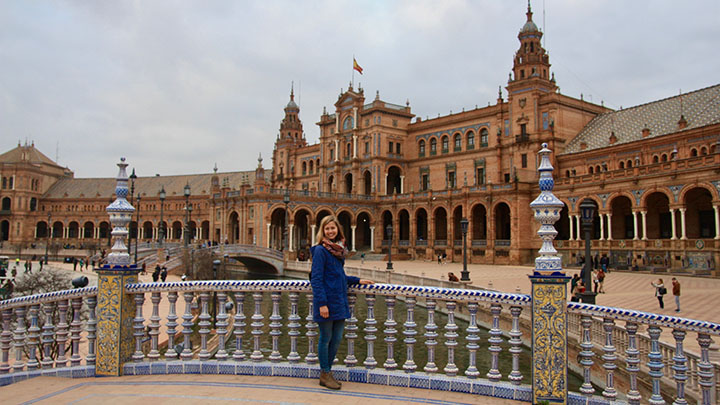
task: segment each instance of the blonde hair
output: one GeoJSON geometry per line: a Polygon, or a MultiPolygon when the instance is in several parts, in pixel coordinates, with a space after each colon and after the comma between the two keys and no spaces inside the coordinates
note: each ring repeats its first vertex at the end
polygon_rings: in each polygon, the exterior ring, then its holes
{"type": "Polygon", "coordinates": [[[324,233],[324,229],[327,224],[331,222],[335,223],[338,230],[337,234],[334,241],[343,240],[345,239],[343,231],[341,226],[337,218],[333,215],[328,215],[323,217],[319,225],[319,229],[316,235],[316,242],[320,243],[325,236],[324,233]]]}

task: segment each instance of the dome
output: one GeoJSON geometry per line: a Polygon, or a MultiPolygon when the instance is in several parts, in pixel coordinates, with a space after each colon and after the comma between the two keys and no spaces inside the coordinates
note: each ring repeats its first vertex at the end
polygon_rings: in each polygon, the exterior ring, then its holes
{"type": "Polygon", "coordinates": [[[525,24],[521,30],[521,33],[523,33],[538,32],[539,30],[535,23],[531,20],[530,20],[525,23],[525,24]]]}
{"type": "Polygon", "coordinates": [[[297,104],[291,99],[288,103],[286,107],[288,109],[297,109],[299,108],[297,104]]]}

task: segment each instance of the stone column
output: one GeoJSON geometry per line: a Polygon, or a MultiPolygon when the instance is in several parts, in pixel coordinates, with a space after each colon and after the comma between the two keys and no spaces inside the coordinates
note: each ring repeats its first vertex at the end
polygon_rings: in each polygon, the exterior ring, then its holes
{"type": "Polygon", "coordinates": [[[575,240],[574,235],[574,217],[573,215],[569,215],[569,231],[570,235],[569,236],[569,240],[571,241],[575,240]]]}
{"type": "Polygon", "coordinates": [[[672,241],[677,239],[676,232],[676,226],[675,209],[670,208],[672,209],[669,209],[671,216],[671,237],[672,241]]]}
{"type": "Polygon", "coordinates": [[[644,211],[644,210],[640,212],[642,217],[642,228],[643,232],[642,240],[648,240],[647,235],[647,224],[646,219],[647,211],[644,211]]]}
{"type": "Polygon", "coordinates": [[[404,180],[405,176],[400,176],[400,194],[403,194],[404,192],[404,180]]]}
{"type": "Polygon", "coordinates": [[[687,239],[686,232],[686,223],[685,218],[686,208],[680,208],[681,218],[681,237],[682,241],[687,239]]]}
{"type": "Polygon", "coordinates": [[[289,233],[288,237],[289,239],[289,243],[288,241],[289,247],[288,245],[289,252],[292,252],[293,250],[293,244],[294,240],[293,236],[294,224],[289,224],[289,233]]]}
{"type": "Polygon", "coordinates": [[[581,229],[581,220],[580,215],[575,215],[575,220],[576,230],[577,240],[582,240],[581,234],[582,236],[581,229]]]}
{"type": "Polygon", "coordinates": [[[714,239],[720,239],[720,207],[716,205],[714,206],[713,207],[714,211],[715,227],[715,231],[716,235],[715,235],[714,239]]]}
{"type": "Polygon", "coordinates": [[[311,226],[311,246],[314,246],[316,243],[316,239],[315,241],[316,235],[316,226],[317,225],[313,224],[311,226]]]}
{"type": "Polygon", "coordinates": [[[607,240],[611,241],[612,239],[613,241],[612,234],[612,215],[613,214],[609,213],[607,214],[606,214],[608,222],[607,227],[607,240]]]}
{"type": "Polygon", "coordinates": [[[633,239],[635,240],[639,240],[638,232],[637,219],[637,211],[633,211],[632,213],[633,217],[633,227],[634,235],[633,239]]]}
{"type": "Polygon", "coordinates": [[[532,373],[532,403],[539,403],[543,401],[566,404],[568,399],[567,376],[568,351],[567,336],[567,308],[566,285],[571,278],[563,273],[561,260],[552,244],[557,232],[553,225],[559,218],[563,204],[552,192],[554,185],[552,174],[553,169],[548,156],[551,152],[544,143],[540,155],[541,162],[538,168],[540,175],[539,182],[541,193],[530,205],[536,219],[541,225],[537,233],[544,242],[535,261],[535,272],[529,277],[532,285],[532,357],[531,361],[532,373]]]}
{"type": "Polygon", "coordinates": [[[269,223],[266,224],[267,234],[267,243],[266,247],[270,248],[271,246],[271,224],[269,223]]]}
{"type": "Polygon", "coordinates": [[[107,263],[94,270],[98,273],[98,301],[96,309],[97,317],[97,354],[95,370],[95,375],[112,376],[122,376],[123,364],[131,359],[133,351],[133,321],[135,308],[134,295],[129,293],[126,289],[127,284],[137,283],[140,268],[132,264],[124,242],[128,234],[127,226],[131,219],[134,209],[126,199],[128,193],[125,169],[127,165],[122,157],[115,192],[117,199],[108,206],[106,210],[110,216],[113,244],[111,251],[107,258],[107,263]]]}
{"type": "Polygon", "coordinates": [[[357,135],[353,135],[353,158],[357,158],[357,135]]]}
{"type": "Polygon", "coordinates": [[[335,148],[335,152],[334,161],[339,161],[340,150],[339,149],[339,140],[336,139],[334,142],[335,148]]]}
{"type": "Polygon", "coordinates": [[[599,216],[600,233],[600,237],[599,240],[605,240],[604,220],[604,216],[605,214],[600,213],[599,216]]]}
{"type": "Polygon", "coordinates": [[[354,252],[356,251],[356,225],[351,225],[351,251],[354,252]]]}
{"type": "Polygon", "coordinates": [[[373,252],[374,252],[374,231],[375,227],[374,226],[370,226],[370,228],[371,238],[370,236],[371,242],[370,251],[373,252]]]}

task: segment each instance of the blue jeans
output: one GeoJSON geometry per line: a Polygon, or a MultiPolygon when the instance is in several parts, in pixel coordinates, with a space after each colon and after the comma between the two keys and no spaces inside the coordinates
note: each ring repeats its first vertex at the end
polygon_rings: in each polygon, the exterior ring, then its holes
{"type": "Polygon", "coordinates": [[[330,372],[332,364],[334,360],[343,335],[345,319],[341,320],[318,322],[319,329],[318,355],[321,371],[326,372],[330,372]]]}

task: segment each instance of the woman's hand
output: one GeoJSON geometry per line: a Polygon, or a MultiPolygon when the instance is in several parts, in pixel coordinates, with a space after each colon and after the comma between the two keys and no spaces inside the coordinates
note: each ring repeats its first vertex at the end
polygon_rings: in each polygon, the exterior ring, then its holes
{"type": "Polygon", "coordinates": [[[359,279],[359,284],[365,285],[374,284],[374,281],[370,280],[362,279],[360,281],[359,279]]]}
{"type": "Polygon", "coordinates": [[[328,318],[329,316],[329,310],[327,306],[321,306],[319,309],[320,316],[324,318],[328,318]]]}

